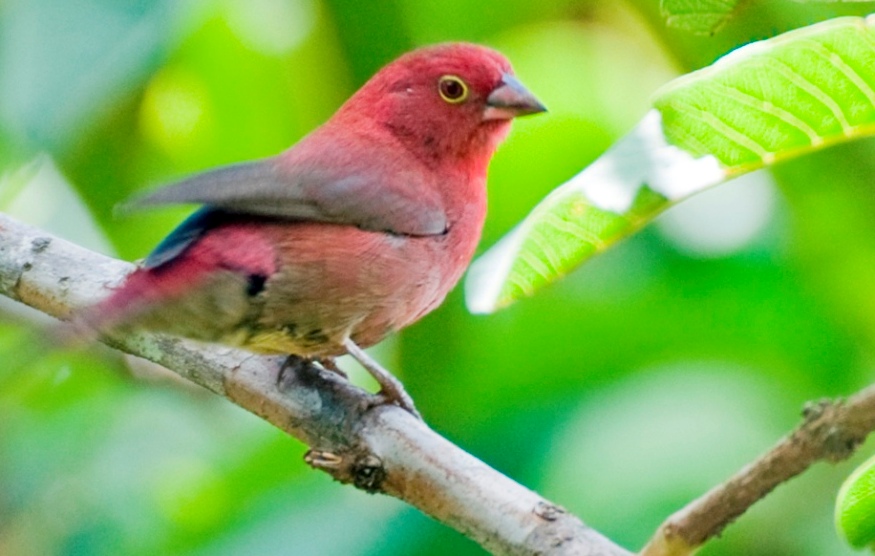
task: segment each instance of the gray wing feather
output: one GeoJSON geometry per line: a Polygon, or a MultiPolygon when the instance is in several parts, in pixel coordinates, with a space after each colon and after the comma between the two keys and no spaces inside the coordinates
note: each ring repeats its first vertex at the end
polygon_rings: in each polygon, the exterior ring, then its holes
{"type": "Polygon", "coordinates": [[[303,164],[291,171],[282,169],[273,158],[223,167],[201,173],[170,186],[159,189],[133,201],[133,206],[189,203],[202,204],[235,213],[354,225],[363,229],[385,231],[408,235],[430,235],[443,233],[447,227],[446,215],[436,190],[419,184],[416,172],[394,172],[392,183],[412,184],[410,187],[386,187],[379,176],[369,175],[368,170],[340,173],[336,170],[314,167],[303,164]]]}

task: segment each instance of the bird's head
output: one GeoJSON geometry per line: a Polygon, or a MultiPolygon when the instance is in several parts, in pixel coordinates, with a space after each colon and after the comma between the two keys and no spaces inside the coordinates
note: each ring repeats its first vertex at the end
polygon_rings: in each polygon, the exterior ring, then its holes
{"type": "Polygon", "coordinates": [[[499,143],[506,136],[513,117],[545,111],[545,107],[514,76],[510,63],[503,55],[486,47],[464,43],[448,43],[416,49],[382,68],[343,108],[361,112],[378,126],[386,128],[413,153],[426,160],[442,160],[459,156],[488,160],[499,143]]]}

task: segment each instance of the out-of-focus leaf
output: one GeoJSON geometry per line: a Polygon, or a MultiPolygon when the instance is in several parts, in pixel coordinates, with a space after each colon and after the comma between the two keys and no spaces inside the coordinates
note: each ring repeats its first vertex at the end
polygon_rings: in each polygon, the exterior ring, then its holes
{"type": "Polygon", "coordinates": [[[725,476],[756,455],[781,432],[782,424],[765,417],[773,406],[788,407],[786,399],[754,369],[748,369],[724,362],[702,361],[650,369],[595,393],[582,402],[552,443],[553,449],[541,488],[549,498],[559,500],[576,514],[585,516],[587,522],[625,546],[639,546],[651,535],[656,523],[647,523],[647,515],[667,515],[712,486],[716,476],[725,476]],[[603,479],[612,475],[607,469],[622,469],[615,483],[603,479]],[[630,506],[613,504],[610,500],[635,500],[630,506]],[[672,430],[666,438],[656,431],[672,430]]]}
{"type": "Polygon", "coordinates": [[[775,168],[773,174],[780,184],[792,215],[792,234],[795,239],[794,256],[806,289],[812,292],[847,329],[852,331],[862,346],[875,346],[875,298],[870,294],[875,288],[875,207],[875,198],[872,194],[872,177],[875,172],[875,139],[869,139],[818,152],[775,168]]]}
{"type": "Polygon", "coordinates": [[[235,520],[248,525],[217,533],[201,548],[186,553],[195,556],[210,556],[216,554],[278,554],[289,553],[306,555],[343,556],[353,554],[386,553],[392,549],[385,541],[391,521],[406,508],[402,502],[388,497],[375,497],[349,489],[324,490],[328,480],[311,474],[293,483],[289,482],[276,488],[236,516],[235,520]],[[343,534],[338,534],[338,524],[343,524],[343,534]]]}
{"type": "Polygon", "coordinates": [[[406,30],[398,4],[400,0],[361,3],[356,0],[325,0],[324,3],[331,14],[338,29],[338,36],[349,59],[355,83],[359,85],[363,83],[378,69],[413,46],[406,30]]]}
{"type": "Polygon", "coordinates": [[[178,30],[178,24],[193,2],[174,2],[170,0],[144,0],[132,2],[108,2],[96,0],[71,0],[63,2],[48,0],[8,0],[3,7],[3,16],[0,20],[0,120],[22,142],[54,153],[69,146],[85,128],[122,94],[158,64],[169,43],[178,30]]]}
{"type": "Polygon", "coordinates": [[[53,160],[44,154],[23,167],[0,176],[0,210],[38,226],[52,233],[90,249],[111,255],[112,250],[102,232],[95,224],[85,205],[67,180],[61,174],[53,160]]]}
{"type": "Polygon", "coordinates": [[[862,548],[875,543],[875,457],[868,460],[855,470],[847,479],[842,486],[837,496],[835,517],[837,529],[850,545],[856,548],[862,548]]]}
{"type": "Polygon", "coordinates": [[[839,18],[745,46],[719,60],[714,65],[678,79],[657,94],[654,110],[631,132],[592,165],[547,196],[518,227],[475,263],[465,285],[470,310],[487,313],[532,293],[576,267],[585,260],[643,226],[668,206],[728,178],[840,142],[872,135],[875,130],[875,39],[871,19],[839,18]]]}
{"type": "Polygon", "coordinates": [[[419,42],[427,43],[450,40],[461,37],[476,41],[494,37],[498,34],[509,29],[517,29],[543,22],[566,21],[588,16],[600,8],[612,9],[611,3],[599,3],[576,0],[556,0],[549,2],[533,2],[529,0],[482,0],[475,2],[467,0],[444,0],[440,2],[423,2],[419,0],[394,0],[402,9],[409,32],[419,42]]]}
{"type": "Polygon", "coordinates": [[[692,33],[706,35],[713,34],[729,20],[738,7],[742,0],[662,0],[660,6],[661,12],[668,26],[692,33]]]}
{"type": "Polygon", "coordinates": [[[143,257],[184,215],[186,209],[178,207],[118,215],[112,209],[140,188],[157,186],[208,167],[277,154],[324,120],[342,103],[350,88],[349,77],[328,20],[310,0],[259,0],[259,4],[297,5],[280,10],[277,19],[292,18],[298,12],[305,14],[288,30],[296,36],[296,42],[282,42],[279,37],[255,37],[258,18],[233,2],[220,2],[206,14],[201,25],[191,33],[168,58],[164,66],[144,81],[142,95],[128,100],[83,139],[83,145],[63,163],[123,258],[143,257]]]}

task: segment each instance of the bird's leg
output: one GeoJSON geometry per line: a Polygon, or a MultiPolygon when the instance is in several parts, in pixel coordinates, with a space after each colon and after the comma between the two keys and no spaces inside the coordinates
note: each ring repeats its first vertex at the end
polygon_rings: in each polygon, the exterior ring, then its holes
{"type": "Polygon", "coordinates": [[[398,379],[371,357],[351,339],[347,338],[343,344],[348,353],[361,364],[378,383],[381,388],[379,394],[390,403],[394,403],[421,420],[421,416],[416,409],[412,399],[398,379]]]}

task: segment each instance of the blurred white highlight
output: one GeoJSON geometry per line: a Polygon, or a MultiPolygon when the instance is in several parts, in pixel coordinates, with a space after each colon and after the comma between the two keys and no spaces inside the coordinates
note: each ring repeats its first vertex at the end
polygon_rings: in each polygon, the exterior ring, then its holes
{"type": "Polygon", "coordinates": [[[758,171],[735,179],[718,188],[707,191],[668,211],[656,221],[657,228],[664,238],[682,252],[691,256],[703,258],[715,258],[728,256],[744,249],[759,238],[774,216],[777,200],[776,188],[770,174],[764,171],[758,171]]]}
{"type": "Polygon", "coordinates": [[[247,47],[267,55],[285,55],[303,41],[313,28],[316,18],[316,10],[312,0],[250,0],[241,3],[235,0],[226,3],[225,10],[227,21],[236,35],[247,47]]]}

